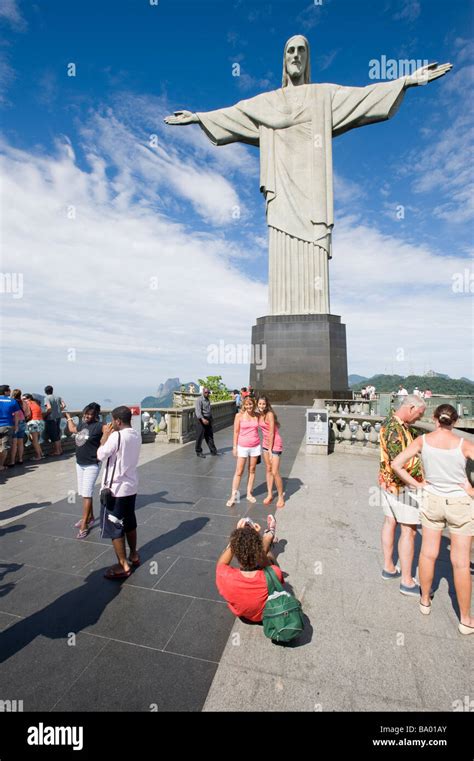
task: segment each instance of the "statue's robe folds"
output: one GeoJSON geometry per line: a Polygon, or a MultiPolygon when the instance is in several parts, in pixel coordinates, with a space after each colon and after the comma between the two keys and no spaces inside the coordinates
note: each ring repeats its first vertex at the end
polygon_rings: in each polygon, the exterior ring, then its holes
{"type": "Polygon", "coordinates": [[[360,87],[347,87],[330,84],[312,84],[282,88],[240,102],[233,106],[213,111],[197,113],[200,125],[215,146],[241,141],[260,148],[260,189],[266,199],[266,212],[269,229],[269,277],[271,314],[306,314],[329,313],[328,260],[331,256],[331,234],[333,226],[333,193],[332,138],[352,129],[391,118],[396,113],[404,94],[405,77],[389,82],[360,87]]]}

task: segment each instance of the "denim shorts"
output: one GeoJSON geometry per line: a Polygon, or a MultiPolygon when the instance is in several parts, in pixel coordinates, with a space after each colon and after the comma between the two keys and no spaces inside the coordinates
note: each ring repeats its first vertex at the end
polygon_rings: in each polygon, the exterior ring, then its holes
{"type": "MultiPolygon", "coordinates": [[[[281,456],[282,454],[282,450],[278,451],[272,450],[272,454],[277,456],[281,456]]],[[[267,448],[263,447],[263,452],[267,452],[269,451],[267,448]]]]}
{"type": "Polygon", "coordinates": [[[20,421],[17,431],[12,433],[12,438],[21,440],[25,437],[26,431],[26,422],[24,421],[20,421]]]}

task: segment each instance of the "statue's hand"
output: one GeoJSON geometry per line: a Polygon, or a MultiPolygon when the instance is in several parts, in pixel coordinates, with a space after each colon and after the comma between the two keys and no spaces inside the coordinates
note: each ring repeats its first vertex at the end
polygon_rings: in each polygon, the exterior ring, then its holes
{"type": "Polygon", "coordinates": [[[418,69],[411,75],[407,76],[406,81],[406,87],[424,85],[433,80],[443,76],[449,72],[453,66],[451,63],[447,63],[439,65],[436,63],[432,63],[418,69]]]}
{"type": "Polygon", "coordinates": [[[198,118],[195,113],[188,111],[184,110],[174,112],[174,115],[171,115],[164,118],[164,123],[172,125],[185,125],[198,122],[198,118]]]}

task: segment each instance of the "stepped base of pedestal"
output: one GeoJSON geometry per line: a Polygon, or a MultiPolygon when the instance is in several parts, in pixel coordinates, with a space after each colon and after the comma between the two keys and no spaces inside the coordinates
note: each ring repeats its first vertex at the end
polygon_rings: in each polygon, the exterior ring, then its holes
{"type": "Polygon", "coordinates": [[[315,315],[275,315],[258,318],[257,323],[252,329],[252,342],[254,357],[250,372],[250,384],[257,392],[268,395],[272,403],[311,406],[316,398],[348,398],[351,394],[348,385],[346,335],[345,326],[338,315],[319,314],[315,315]]]}

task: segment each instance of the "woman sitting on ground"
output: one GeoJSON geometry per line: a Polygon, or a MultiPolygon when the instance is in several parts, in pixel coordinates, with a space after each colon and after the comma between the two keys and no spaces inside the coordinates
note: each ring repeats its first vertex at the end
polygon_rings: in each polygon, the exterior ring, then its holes
{"type": "Polygon", "coordinates": [[[226,601],[229,608],[233,614],[251,622],[262,622],[263,612],[268,596],[268,591],[266,579],[263,568],[271,566],[281,583],[283,580],[283,575],[270,551],[275,537],[276,522],[273,516],[269,515],[267,519],[268,526],[261,538],[260,533],[260,525],[251,522],[249,518],[239,520],[236,529],[232,532],[228,545],[217,561],[216,574],[216,583],[218,591],[226,601]],[[239,564],[239,569],[230,566],[234,554],[239,564]]]}
{"type": "Polygon", "coordinates": [[[435,431],[418,437],[392,462],[392,469],[400,479],[415,489],[423,488],[422,503],[420,513],[422,528],[422,543],[419,561],[419,574],[421,591],[420,612],[427,615],[431,612],[430,592],[434,574],[435,563],[439,553],[443,529],[450,531],[450,553],[454,576],[454,583],[460,614],[459,632],[465,635],[474,634],[474,618],[470,613],[472,583],[470,567],[470,557],[474,527],[473,499],[474,489],[466,478],[466,459],[474,459],[474,444],[452,433],[452,429],[458,418],[455,408],[448,404],[442,404],[434,411],[435,431]],[[426,481],[419,483],[404,468],[407,462],[417,454],[421,458],[426,481]]]}

